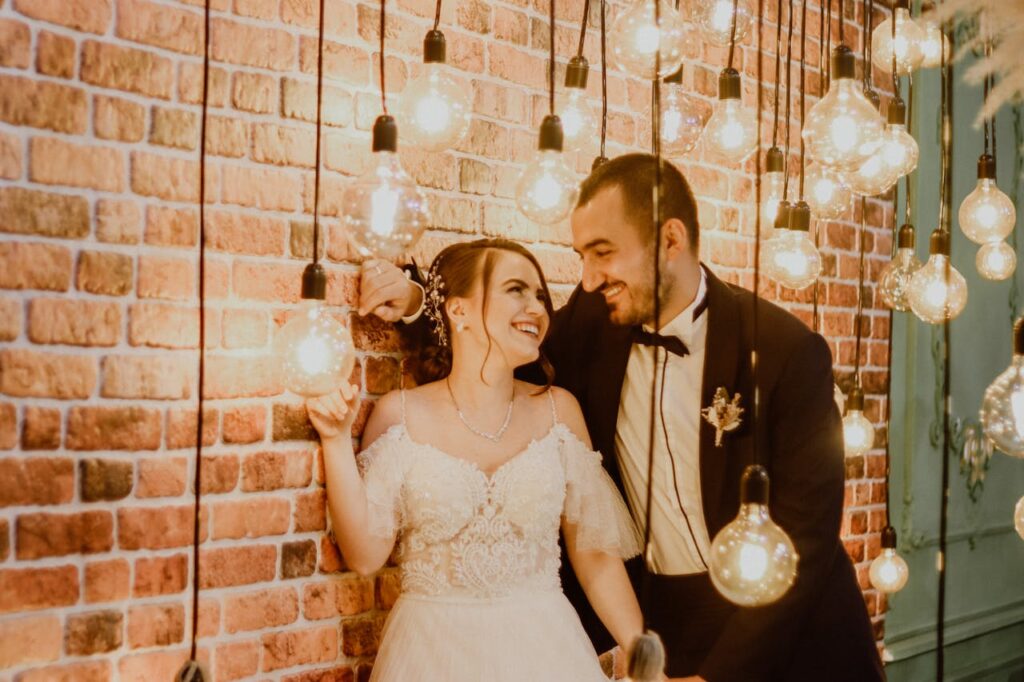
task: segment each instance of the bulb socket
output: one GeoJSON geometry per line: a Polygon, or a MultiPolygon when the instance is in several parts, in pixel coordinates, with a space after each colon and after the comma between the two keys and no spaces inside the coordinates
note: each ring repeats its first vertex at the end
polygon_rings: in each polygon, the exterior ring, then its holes
{"type": "Polygon", "coordinates": [[[682,84],[683,68],[681,64],[680,67],[674,72],[663,78],[663,83],[678,84],[682,84]]]}
{"type": "Polygon", "coordinates": [[[589,64],[585,57],[581,56],[574,56],[570,60],[567,66],[564,84],[566,88],[586,89],[588,80],[589,68],[589,64]]]}
{"type": "Polygon", "coordinates": [[[790,217],[792,206],[791,202],[782,199],[779,203],[773,226],[776,229],[789,229],[790,217]]]}
{"type": "Polygon", "coordinates": [[[852,50],[845,45],[840,45],[833,49],[831,57],[832,80],[847,79],[851,79],[855,77],[856,58],[852,50]]]}
{"type": "Polygon", "coordinates": [[[910,224],[905,224],[898,230],[898,248],[903,249],[907,248],[911,249],[915,249],[915,228],[910,224]]]}
{"type": "Polygon", "coordinates": [[[784,171],[784,156],[782,150],[777,147],[773,146],[766,152],[766,173],[776,173],[784,171]]]}
{"type": "Polygon", "coordinates": [[[543,151],[550,150],[562,152],[563,148],[564,134],[562,125],[560,119],[557,115],[550,114],[545,116],[540,127],[538,150],[543,151]]]}
{"type": "Polygon", "coordinates": [[[372,150],[374,153],[379,152],[397,152],[398,130],[397,124],[394,118],[389,115],[381,115],[375,120],[372,131],[372,150]]]}
{"type": "Polygon", "coordinates": [[[740,491],[740,504],[754,504],[767,505],[769,501],[769,479],[767,471],[763,466],[754,464],[746,467],[741,478],[740,491]]]}
{"type": "Polygon", "coordinates": [[[867,84],[864,85],[863,92],[864,96],[872,105],[876,111],[880,111],[881,105],[881,99],[877,92],[867,84]]]}
{"type": "Polygon", "coordinates": [[[909,0],[895,0],[893,7],[895,11],[895,9],[904,9],[909,11],[909,0]]]}
{"type": "Polygon", "coordinates": [[[996,179],[996,161],[994,157],[988,154],[984,154],[979,157],[977,164],[977,179],[996,179]]]}
{"type": "Polygon", "coordinates": [[[721,71],[719,78],[719,100],[735,99],[738,100],[741,98],[741,81],[739,72],[732,68],[727,67],[721,71]]]}
{"type": "Polygon", "coordinates": [[[789,210],[789,223],[788,228],[792,230],[797,230],[806,232],[809,231],[811,219],[811,211],[809,205],[804,201],[799,201],[789,210]]]}
{"type": "Polygon", "coordinates": [[[305,267],[302,276],[301,298],[315,300],[326,300],[327,275],[325,269],[318,263],[310,263],[305,267]]]}
{"type": "Polygon", "coordinates": [[[427,32],[423,43],[424,63],[446,63],[446,40],[444,34],[439,30],[433,29],[427,32]]]}
{"type": "Polygon", "coordinates": [[[609,161],[607,157],[600,155],[595,157],[592,163],[591,172],[595,171],[601,166],[609,161]]]}
{"type": "Polygon", "coordinates": [[[889,102],[887,110],[887,123],[894,125],[905,125],[906,121],[906,104],[900,97],[889,102]]]}
{"type": "Polygon", "coordinates": [[[941,229],[933,231],[930,238],[930,254],[935,255],[943,255],[948,257],[950,254],[950,236],[948,232],[941,229]]]}
{"type": "Polygon", "coordinates": [[[846,414],[854,410],[863,412],[864,408],[864,399],[865,401],[863,390],[858,384],[853,386],[847,396],[845,407],[846,414]]]}
{"type": "Polygon", "coordinates": [[[1020,355],[1024,354],[1024,316],[1016,320],[1013,330],[1014,355],[1020,355]]]}
{"type": "Polygon", "coordinates": [[[883,529],[881,533],[881,549],[896,549],[897,545],[897,536],[895,528],[887,524],[883,529]]]}

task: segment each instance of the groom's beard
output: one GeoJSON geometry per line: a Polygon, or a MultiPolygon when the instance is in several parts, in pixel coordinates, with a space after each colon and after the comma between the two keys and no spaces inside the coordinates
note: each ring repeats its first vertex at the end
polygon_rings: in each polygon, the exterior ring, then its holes
{"type": "MultiPolygon", "coordinates": [[[[611,323],[619,326],[634,326],[642,324],[649,324],[655,327],[654,302],[654,279],[652,273],[650,278],[640,282],[626,284],[627,290],[627,302],[610,307],[609,315],[611,323]]],[[[675,276],[667,271],[663,264],[660,274],[659,286],[661,307],[664,308],[670,292],[674,286],[676,280],[675,276]]],[[[613,285],[605,285],[605,288],[613,285]]]]}

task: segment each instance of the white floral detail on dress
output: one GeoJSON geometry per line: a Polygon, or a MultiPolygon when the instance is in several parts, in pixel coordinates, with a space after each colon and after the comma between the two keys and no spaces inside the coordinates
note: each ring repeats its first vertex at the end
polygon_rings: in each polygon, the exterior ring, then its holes
{"type": "Polygon", "coordinates": [[[711,405],[702,409],[701,414],[705,420],[715,428],[715,447],[721,447],[724,433],[738,428],[741,423],[740,415],[744,412],[744,408],[739,406],[741,395],[737,392],[730,401],[728,390],[723,387],[718,387],[716,391],[711,405]]]}

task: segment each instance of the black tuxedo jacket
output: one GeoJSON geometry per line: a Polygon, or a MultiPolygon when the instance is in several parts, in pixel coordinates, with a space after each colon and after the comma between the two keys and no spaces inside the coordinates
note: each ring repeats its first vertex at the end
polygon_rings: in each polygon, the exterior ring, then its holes
{"type": "MultiPolygon", "coordinates": [[[[699,671],[709,682],[772,680],[846,680],[861,682],[884,679],[865,605],[850,561],[839,538],[844,496],[844,459],[841,420],[834,398],[831,352],[825,340],[784,309],[762,300],[758,304],[758,378],[761,406],[756,428],[761,460],[770,474],[770,514],[792,539],[799,555],[798,576],[791,590],[775,605],[735,609],[699,671]]],[[[701,418],[699,462],[704,519],[711,538],[738,514],[740,475],[754,460],[753,378],[751,368],[754,298],[750,291],[724,283],[706,270],[709,314],[700,406],[709,406],[718,387],[741,394],[742,426],[724,435],[721,447],[715,447],[715,429],[701,418]]],[[[555,383],[572,392],[581,405],[594,446],[602,453],[604,466],[622,491],[615,448],[615,436],[621,389],[632,344],[632,329],[611,325],[603,296],[585,293],[580,286],[556,314],[543,349],[557,371],[555,383]]],[[[586,600],[571,570],[563,570],[563,585],[600,652],[613,643],[586,600]]],[[[678,604],[679,618],[687,618],[687,604],[678,604]]]]}

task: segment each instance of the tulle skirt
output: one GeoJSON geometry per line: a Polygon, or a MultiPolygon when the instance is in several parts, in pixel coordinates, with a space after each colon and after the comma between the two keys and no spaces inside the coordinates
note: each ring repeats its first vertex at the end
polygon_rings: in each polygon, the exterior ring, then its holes
{"type": "Polygon", "coordinates": [[[524,682],[608,682],[599,664],[597,655],[580,622],[578,615],[561,591],[544,591],[493,599],[424,596],[405,594],[401,595],[388,616],[370,682],[524,682]]]}

